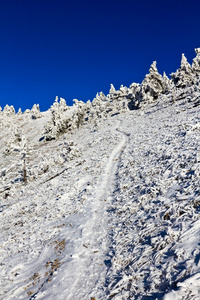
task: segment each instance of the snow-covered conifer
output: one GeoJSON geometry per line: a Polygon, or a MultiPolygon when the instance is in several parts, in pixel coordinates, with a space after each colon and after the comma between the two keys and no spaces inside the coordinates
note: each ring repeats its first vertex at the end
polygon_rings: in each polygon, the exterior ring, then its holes
{"type": "Polygon", "coordinates": [[[41,117],[41,113],[39,108],[39,104],[34,104],[31,110],[32,115],[32,119],[42,118],[41,117]]]}
{"type": "Polygon", "coordinates": [[[150,96],[154,98],[152,99],[157,99],[159,95],[163,92],[163,79],[161,75],[159,73],[156,66],[156,61],[154,61],[151,66],[149,70],[149,74],[146,75],[144,80],[142,84],[143,86],[144,84],[144,90],[147,92],[149,92],[150,96]]]}
{"type": "Polygon", "coordinates": [[[129,101],[128,102],[128,108],[131,110],[133,110],[139,107],[139,103],[137,98],[136,100],[136,94],[137,96],[140,90],[140,84],[136,83],[132,83],[128,89],[127,92],[127,97],[129,101]]]}
{"type": "Polygon", "coordinates": [[[163,93],[165,93],[170,90],[171,83],[169,78],[168,77],[165,72],[163,72],[163,76],[162,81],[163,79],[162,83],[163,81],[163,93]]]}
{"type": "Polygon", "coordinates": [[[45,136],[46,140],[50,140],[55,139],[61,134],[75,129],[79,127],[83,124],[84,120],[85,110],[86,104],[83,102],[76,99],[74,99],[75,104],[71,107],[66,106],[66,102],[62,97],[58,103],[58,98],[57,96],[54,103],[51,107],[50,110],[52,115],[51,117],[51,121],[47,122],[45,126],[45,136]]]}
{"type": "Polygon", "coordinates": [[[116,92],[115,88],[113,84],[110,84],[110,87],[109,94],[115,94],[116,92]]]}
{"type": "Polygon", "coordinates": [[[12,106],[7,105],[5,106],[3,111],[4,115],[8,116],[12,116],[16,113],[15,112],[14,106],[10,105],[12,106]]]}
{"type": "Polygon", "coordinates": [[[196,56],[193,60],[192,67],[193,72],[198,73],[199,75],[200,69],[200,48],[196,48],[195,51],[196,52],[196,56]]]}
{"type": "Polygon", "coordinates": [[[67,103],[66,105],[66,100],[64,98],[60,98],[60,101],[59,106],[60,112],[66,111],[68,108],[67,103]]]}
{"type": "Polygon", "coordinates": [[[100,97],[103,102],[104,100],[105,102],[106,98],[105,94],[101,91],[100,93],[100,97]]]}
{"type": "Polygon", "coordinates": [[[25,115],[27,115],[31,113],[31,110],[30,109],[26,109],[24,112],[25,115]]]}
{"type": "Polygon", "coordinates": [[[138,107],[141,102],[146,103],[150,103],[156,100],[160,94],[164,91],[163,83],[163,79],[161,75],[159,73],[156,66],[156,61],[154,61],[151,65],[149,70],[149,74],[146,75],[140,86],[140,90],[136,92],[136,96],[135,99],[138,107]]]}
{"type": "Polygon", "coordinates": [[[171,74],[172,81],[173,81],[177,88],[183,88],[192,84],[194,80],[194,74],[191,66],[188,62],[187,59],[184,54],[182,54],[181,65],[179,69],[176,72],[171,74]]]}
{"type": "Polygon", "coordinates": [[[18,115],[22,115],[22,111],[21,108],[19,108],[17,114],[18,115]]]}
{"type": "Polygon", "coordinates": [[[120,87],[120,91],[123,95],[127,95],[128,89],[126,86],[121,85],[120,87]]]}

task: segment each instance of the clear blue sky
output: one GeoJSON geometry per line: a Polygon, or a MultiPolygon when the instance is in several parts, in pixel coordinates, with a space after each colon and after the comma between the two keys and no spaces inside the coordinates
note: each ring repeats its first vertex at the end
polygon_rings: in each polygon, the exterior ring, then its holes
{"type": "Polygon", "coordinates": [[[39,103],[42,111],[47,110],[54,101],[56,95],[65,98],[68,105],[72,105],[72,99],[76,98],[83,101],[92,100],[98,92],[102,91],[107,94],[112,82],[117,90],[121,84],[128,86],[133,82],[141,82],[148,71],[151,63],[156,59],[159,72],[166,71],[167,75],[174,71],[180,66],[181,54],[184,52],[190,63],[195,56],[194,48],[200,47],[200,1],[196,0],[185,1],[179,0],[168,1],[156,0],[125,0],[121,1],[113,0],[0,0],[0,106],[13,105],[17,111],[20,106],[24,110],[32,107],[34,103],[39,103]]]}

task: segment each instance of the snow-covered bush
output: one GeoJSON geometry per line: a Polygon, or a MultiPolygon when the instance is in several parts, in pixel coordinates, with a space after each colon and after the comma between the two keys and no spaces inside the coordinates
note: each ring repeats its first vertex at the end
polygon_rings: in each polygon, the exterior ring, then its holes
{"type": "Polygon", "coordinates": [[[76,129],[82,125],[84,121],[84,118],[86,105],[83,101],[74,100],[74,106],[70,107],[66,105],[66,101],[62,98],[60,98],[60,102],[59,103],[58,98],[57,96],[53,105],[52,105],[50,109],[51,113],[51,121],[48,122],[45,126],[45,139],[48,140],[56,139],[59,135],[72,130],[76,129]]]}
{"type": "Polygon", "coordinates": [[[12,106],[6,105],[3,110],[3,114],[7,116],[11,116],[15,115],[15,111],[14,106],[10,105],[12,106]]]}
{"type": "Polygon", "coordinates": [[[26,109],[24,112],[25,115],[27,115],[31,113],[31,110],[30,109],[26,109]]]}
{"type": "Polygon", "coordinates": [[[128,97],[129,93],[129,89],[128,88],[121,85],[120,89],[118,90],[115,89],[113,84],[111,84],[111,87],[107,96],[105,96],[103,92],[97,93],[96,97],[93,100],[90,104],[87,120],[88,119],[91,121],[95,121],[95,122],[102,119],[105,119],[111,116],[124,112],[128,110],[128,102],[129,104],[130,100],[128,97]]]}
{"type": "Polygon", "coordinates": [[[92,102],[88,101],[85,103],[74,98],[74,105],[71,107],[67,106],[65,100],[62,98],[60,98],[60,103],[57,96],[54,103],[50,108],[51,114],[51,119],[45,126],[45,133],[44,133],[46,141],[50,140],[55,139],[61,134],[78,128],[86,122],[97,122],[102,119],[105,119],[109,117],[129,110],[128,106],[130,101],[130,97],[135,89],[133,86],[129,89],[121,85],[120,89],[117,92],[112,84],[111,85],[110,93],[106,97],[103,92],[98,93],[92,102]]]}
{"type": "Polygon", "coordinates": [[[48,173],[48,177],[54,176],[57,171],[60,167],[64,165],[65,162],[69,162],[75,158],[80,156],[80,151],[73,141],[66,142],[65,137],[62,142],[59,146],[59,151],[55,151],[54,153],[48,153],[50,152],[44,153],[40,152],[37,158],[37,162],[33,165],[31,166],[29,165],[26,170],[27,170],[27,177],[30,181],[34,180],[39,177],[37,176],[42,176],[48,173]]]}
{"type": "Polygon", "coordinates": [[[39,104],[34,104],[31,110],[32,117],[31,115],[32,119],[42,118],[41,117],[41,113],[39,108],[39,104]]]}
{"type": "Polygon", "coordinates": [[[64,138],[62,145],[60,146],[60,150],[58,155],[54,156],[54,163],[57,164],[63,164],[64,162],[73,160],[75,157],[79,157],[80,156],[80,152],[77,147],[72,141],[68,142],[64,141],[66,140],[64,138]]]}
{"type": "Polygon", "coordinates": [[[98,92],[96,96],[91,103],[88,103],[88,107],[86,120],[92,121],[96,121],[97,119],[101,119],[105,113],[107,105],[107,103],[106,96],[102,93],[104,92],[100,92],[99,94],[98,92]]]}
{"type": "Polygon", "coordinates": [[[21,108],[19,108],[17,114],[18,115],[22,115],[22,111],[21,108]]]}
{"type": "Polygon", "coordinates": [[[14,151],[19,152],[21,152],[24,148],[25,147],[24,145],[26,144],[25,139],[20,128],[17,126],[12,126],[10,130],[10,135],[9,133],[8,138],[6,143],[6,147],[4,151],[4,154],[8,155],[14,151]]]}

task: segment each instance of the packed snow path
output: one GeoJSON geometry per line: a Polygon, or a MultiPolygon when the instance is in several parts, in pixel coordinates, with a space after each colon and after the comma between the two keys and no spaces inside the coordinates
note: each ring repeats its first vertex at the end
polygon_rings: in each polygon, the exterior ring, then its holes
{"type": "Polygon", "coordinates": [[[119,132],[117,125],[113,130],[112,134],[120,137],[121,140],[112,151],[105,164],[105,167],[96,184],[86,207],[87,215],[86,223],[81,225],[82,234],[75,247],[76,251],[73,256],[78,259],[72,262],[73,266],[71,269],[76,273],[70,273],[70,283],[65,285],[70,286],[68,293],[67,299],[72,299],[79,297],[82,299],[88,299],[87,290],[91,290],[90,296],[98,297],[102,297],[102,286],[104,283],[106,272],[104,261],[105,261],[108,247],[108,224],[107,207],[113,187],[113,183],[116,171],[117,163],[121,154],[124,149],[127,139],[126,135],[119,132]],[[77,272],[79,275],[77,278],[77,272]]]}
{"type": "MultiPolygon", "coordinates": [[[[199,108],[184,99],[172,105],[166,95],[158,103],[141,110],[125,113],[101,122],[98,126],[88,125],[70,134],[66,134],[57,140],[47,143],[39,141],[41,125],[46,122],[47,116],[35,121],[26,121],[14,120],[26,131],[28,143],[27,156],[27,183],[23,184],[23,164],[21,160],[20,152],[14,152],[7,156],[3,155],[4,140],[1,144],[1,178],[0,195],[1,199],[0,226],[0,251],[1,261],[0,266],[1,282],[0,299],[6,300],[21,299],[64,300],[68,299],[123,300],[133,299],[138,300],[154,299],[199,300],[200,272],[199,224],[200,198],[200,127],[199,108]],[[31,131],[34,125],[36,129],[31,131]]],[[[5,127],[5,137],[9,128],[5,127]]],[[[2,138],[6,139],[0,131],[2,138]]]]}

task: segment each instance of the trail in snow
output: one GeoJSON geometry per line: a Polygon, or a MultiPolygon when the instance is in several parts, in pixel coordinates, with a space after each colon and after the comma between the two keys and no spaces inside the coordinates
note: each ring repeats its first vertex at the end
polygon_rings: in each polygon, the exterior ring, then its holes
{"type": "MultiPolygon", "coordinates": [[[[113,185],[119,160],[127,141],[128,137],[117,128],[122,124],[118,122],[114,126],[109,124],[105,129],[95,132],[94,130],[89,137],[87,131],[78,133],[77,140],[85,134],[87,138],[83,139],[83,145],[84,155],[80,155],[65,163],[58,157],[54,150],[52,155],[49,148],[53,149],[64,144],[59,141],[53,142],[42,150],[49,159],[50,165],[56,165],[36,178],[36,180],[20,189],[20,199],[18,193],[11,198],[11,205],[4,208],[2,223],[9,223],[9,227],[3,227],[3,246],[5,251],[1,253],[4,260],[2,267],[3,283],[1,296],[6,295],[6,300],[21,299],[44,299],[52,300],[56,299],[63,300],[75,298],[86,299],[91,295],[100,299],[105,299],[105,281],[108,265],[106,264],[109,241],[108,230],[109,226],[107,209],[113,190],[113,185]],[[8,221],[11,216],[13,221],[8,221]]],[[[44,159],[44,167],[39,160],[46,157],[42,155],[32,162],[32,169],[37,168],[37,163],[45,170],[48,165],[44,159]]]]}
{"type": "MultiPolygon", "coordinates": [[[[15,298],[27,299],[27,294],[34,299],[65,299],[79,274],[81,259],[88,261],[86,249],[87,245],[83,243],[82,234],[83,226],[91,216],[90,203],[93,199],[92,192],[98,183],[98,179],[102,172],[107,159],[105,149],[112,151],[114,146],[119,141],[114,141],[112,135],[109,138],[105,128],[105,137],[101,136],[101,133],[94,131],[88,136],[86,129],[78,134],[77,140],[83,139],[77,157],[75,155],[72,160],[68,160],[68,154],[66,162],[60,159],[60,145],[60,141],[51,143],[52,154],[48,149],[48,145],[41,149],[41,155],[31,162],[32,166],[31,171],[35,169],[40,171],[36,178],[26,186],[13,186],[12,196],[3,201],[7,204],[3,208],[1,223],[2,232],[1,237],[1,250],[2,264],[0,265],[2,277],[2,285],[1,296],[11,300],[15,298]],[[55,285],[62,289],[61,295],[55,285]],[[83,147],[83,156],[79,153],[83,147]],[[91,149],[87,148],[91,143],[91,149]],[[45,163],[43,172],[43,160],[45,163]],[[45,171],[47,166],[50,170],[45,171]]],[[[5,180],[9,181],[11,174],[7,173],[5,180]]],[[[87,277],[87,265],[83,274],[87,277]]],[[[98,258],[97,252],[90,252],[91,256],[95,254],[98,258]]],[[[89,287],[83,290],[87,295],[89,287]]],[[[76,143],[76,136],[66,138],[72,138],[76,143]]]]}
{"type": "Polygon", "coordinates": [[[105,299],[104,288],[107,269],[106,261],[109,243],[108,236],[108,217],[107,208],[113,188],[113,184],[119,158],[127,142],[127,136],[118,130],[118,124],[111,133],[114,135],[120,135],[121,141],[112,151],[105,165],[105,168],[99,178],[88,205],[87,219],[86,223],[80,226],[82,234],[74,246],[76,250],[73,256],[77,258],[78,260],[71,263],[74,265],[72,269],[80,275],[76,277],[72,274],[69,275],[75,279],[68,291],[68,295],[66,299],[72,299],[76,297],[81,297],[81,299],[88,299],[88,296],[92,297],[97,297],[97,299],[105,299]],[[89,296],[88,294],[87,290],[90,290],[89,296]]]}

